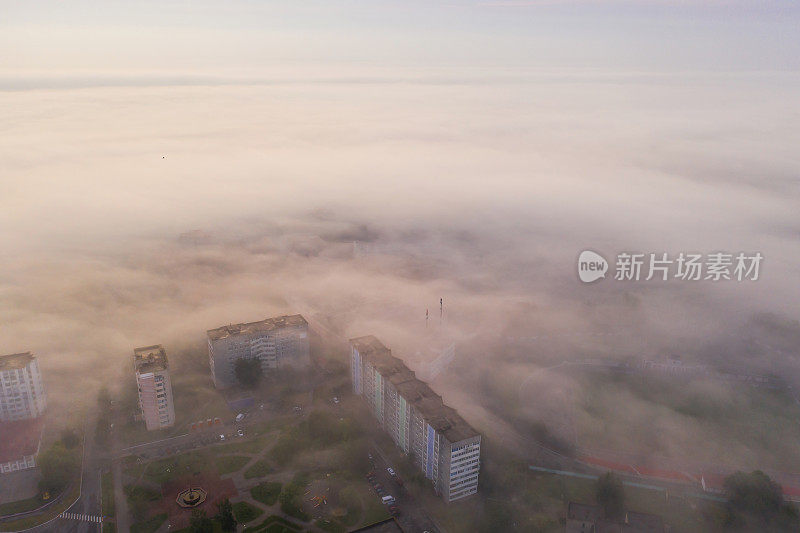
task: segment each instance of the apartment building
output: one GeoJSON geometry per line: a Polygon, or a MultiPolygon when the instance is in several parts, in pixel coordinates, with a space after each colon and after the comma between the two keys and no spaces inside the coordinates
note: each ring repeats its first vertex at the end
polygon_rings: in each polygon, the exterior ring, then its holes
{"type": "Polygon", "coordinates": [[[259,359],[262,370],[266,373],[273,369],[288,366],[303,368],[310,365],[310,350],[308,334],[308,323],[300,314],[270,318],[256,322],[224,326],[207,331],[210,368],[216,388],[227,388],[237,384],[235,373],[235,362],[239,359],[259,359]]]}
{"type": "Polygon", "coordinates": [[[434,486],[437,493],[448,503],[477,493],[480,464],[480,448],[481,436],[453,409],[444,404],[441,397],[431,390],[427,384],[419,380],[409,368],[375,337],[371,335],[350,340],[351,350],[350,370],[354,394],[362,396],[380,425],[392,438],[399,448],[412,457],[415,463],[434,486]]]}
{"type": "Polygon", "coordinates": [[[46,397],[37,358],[30,352],[0,356],[0,421],[12,421],[32,419],[40,416],[44,413],[46,406],[46,397]]]}
{"type": "Polygon", "coordinates": [[[156,430],[172,426],[175,421],[175,416],[172,390],[167,357],[165,350],[161,345],[155,345],[134,349],[134,364],[140,408],[147,430],[156,430]]]}

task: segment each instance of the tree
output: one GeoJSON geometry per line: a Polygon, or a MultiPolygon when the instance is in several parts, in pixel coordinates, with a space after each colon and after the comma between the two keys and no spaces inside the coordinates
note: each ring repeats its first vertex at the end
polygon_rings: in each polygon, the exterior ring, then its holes
{"type": "Polygon", "coordinates": [[[606,517],[612,520],[617,520],[621,519],[624,513],[625,498],[623,486],[621,481],[614,473],[607,472],[598,479],[596,497],[598,504],[602,506],[606,517]]]}
{"type": "Polygon", "coordinates": [[[212,520],[207,516],[205,511],[198,509],[194,509],[191,514],[189,529],[190,533],[213,533],[214,527],[212,520]]]}
{"type": "Polygon", "coordinates": [[[62,431],[60,441],[67,449],[71,449],[78,445],[80,441],[80,439],[76,431],[72,428],[67,428],[62,431]]]}
{"type": "Polygon", "coordinates": [[[726,478],[724,482],[724,487],[728,495],[728,503],[726,507],[726,525],[728,529],[758,530],[765,531],[797,531],[800,527],[800,519],[796,508],[784,502],[781,487],[762,471],[757,470],[750,473],[737,472],[726,478]]]}
{"type": "Polygon", "coordinates": [[[261,363],[259,359],[250,359],[240,358],[235,361],[234,368],[236,377],[240,384],[249,388],[253,388],[257,386],[263,376],[263,371],[261,367],[261,363]]]}
{"type": "Polygon", "coordinates": [[[233,514],[232,505],[229,499],[227,497],[218,503],[218,513],[217,517],[220,522],[223,531],[235,531],[237,522],[233,514]]]}
{"type": "Polygon", "coordinates": [[[42,476],[42,478],[39,483],[40,490],[49,492],[53,494],[59,493],[66,488],[78,467],[78,459],[75,454],[67,450],[63,443],[57,442],[39,455],[38,462],[42,476]]]}

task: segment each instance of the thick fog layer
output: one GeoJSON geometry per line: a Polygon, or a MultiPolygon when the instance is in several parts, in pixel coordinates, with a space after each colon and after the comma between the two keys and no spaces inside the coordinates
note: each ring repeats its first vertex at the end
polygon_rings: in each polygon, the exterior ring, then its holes
{"type": "MultiPolygon", "coordinates": [[[[540,370],[567,361],[634,361],[672,358],[731,371],[778,375],[792,382],[798,377],[800,226],[798,76],[791,74],[678,74],[489,72],[438,77],[421,71],[380,78],[210,84],[20,89],[0,91],[0,354],[32,350],[38,355],[52,399],[90,394],[128,363],[133,347],[153,343],[203,350],[206,329],[283,313],[303,313],[325,335],[335,339],[375,333],[419,371],[427,361],[417,348],[436,330],[458,341],[453,373],[435,380],[435,387],[465,415],[515,401],[515,415],[542,421],[561,439],[571,436],[558,400],[580,385],[576,376],[540,370]],[[612,277],[588,285],[577,280],[576,258],[583,249],[597,250],[612,262],[618,252],[761,252],[764,257],[759,281],[617,282],[612,277]],[[491,397],[492,381],[506,384],[508,398],[491,397]],[[465,395],[464,383],[485,385],[465,395]]],[[[655,405],[633,403],[623,390],[607,389],[601,401],[625,410],[622,418],[674,429],[659,436],[659,452],[670,453],[714,436],[655,405]]],[[[710,385],[695,396],[725,399],[726,391],[710,385]]],[[[745,448],[731,451],[737,461],[760,461],[745,448]]],[[[579,401],[571,417],[593,419],[579,401]]]]}

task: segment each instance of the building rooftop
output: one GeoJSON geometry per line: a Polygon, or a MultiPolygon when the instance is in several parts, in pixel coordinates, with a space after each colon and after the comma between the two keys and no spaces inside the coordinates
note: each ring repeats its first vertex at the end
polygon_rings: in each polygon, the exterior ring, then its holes
{"type": "Polygon", "coordinates": [[[391,355],[391,351],[387,348],[375,337],[371,335],[350,340],[351,344],[358,350],[361,355],[373,365],[384,378],[391,382],[398,392],[402,396],[411,404],[436,431],[444,435],[449,442],[456,442],[479,435],[454,409],[444,405],[442,397],[434,392],[427,384],[416,377],[414,372],[407,368],[401,359],[391,355]]]}
{"type": "Polygon", "coordinates": [[[391,351],[378,339],[373,335],[369,335],[350,339],[351,345],[357,349],[361,355],[365,355],[384,352],[391,353],[391,351]]]}
{"type": "Polygon", "coordinates": [[[213,329],[207,331],[208,337],[212,340],[219,340],[233,335],[263,332],[267,332],[287,327],[307,326],[308,324],[302,315],[298,314],[294,315],[287,315],[270,318],[255,322],[247,323],[233,324],[213,329]]]}
{"type": "Polygon", "coordinates": [[[153,345],[134,349],[134,366],[137,373],[142,374],[157,371],[168,370],[168,362],[166,353],[164,349],[161,345],[153,345]]]}
{"type": "Polygon", "coordinates": [[[29,455],[34,455],[38,452],[44,423],[43,417],[34,419],[6,422],[0,422],[0,434],[4,435],[0,440],[0,463],[5,463],[11,461],[15,461],[29,455]]]}
{"type": "Polygon", "coordinates": [[[23,352],[25,353],[20,353],[0,356],[0,371],[13,370],[20,369],[25,367],[36,357],[30,352],[23,352]]]}

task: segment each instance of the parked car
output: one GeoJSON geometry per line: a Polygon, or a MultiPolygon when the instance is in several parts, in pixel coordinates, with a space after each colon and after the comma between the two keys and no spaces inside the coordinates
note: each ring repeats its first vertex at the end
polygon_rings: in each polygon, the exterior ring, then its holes
{"type": "Polygon", "coordinates": [[[388,466],[387,471],[391,476],[396,476],[396,472],[390,467],[389,468],[388,466]]]}
{"type": "Polygon", "coordinates": [[[237,436],[239,437],[243,437],[244,435],[244,430],[240,428],[240,429],[237,430],[237,436]]]}
{"type": "Polygon", "coordinates": [[[391,495],[386,495],[381,498],[382,503],[386,505],[390,505],[395,503],[396,502],[395,498],[391,495]]]}
{"type": "Polygon", "coordinates": [[[225,435],[224,434],[220,434],[219,436],[219,440],[222,441],[226,440],[225,439],[225,435]]]}

